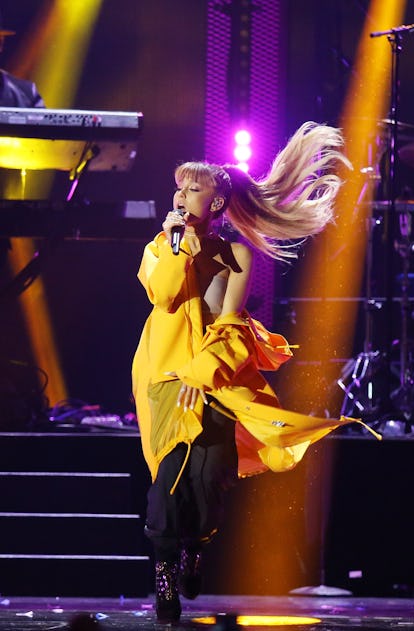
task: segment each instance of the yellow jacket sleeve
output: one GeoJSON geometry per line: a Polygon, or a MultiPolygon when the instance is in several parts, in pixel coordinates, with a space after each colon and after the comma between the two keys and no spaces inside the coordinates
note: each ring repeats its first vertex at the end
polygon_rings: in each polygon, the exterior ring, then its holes
{"type": "Polygon", "coordinates": [[[178,255],[174,255],[164,232],[160,232],[153,241],[146,246],[138,273],[138,278],[146,290],[149,299],[152,304],[168,312],[174,312],[176,303],[185,282],[187,272],[193,261],[192,256],[181,250],[178,255]]]}
{"type": "Polygon", "coordinates": [[[177,371],[178,378],[189,386],[200,388],[207,388],[211,390],[218,390],[224,387],[237,385],[239,381],[243,384],[243,376],[249,364],[254,371],[262,369],[275,370],[292,355],[287,342],[282,336],[269,333],[261,324],[260,334],[255,327],[257,322],[248,317],[236,314],[230,314],[216,320],[214,324],[208,326],[199,353],[190,361],[177,371]]]}

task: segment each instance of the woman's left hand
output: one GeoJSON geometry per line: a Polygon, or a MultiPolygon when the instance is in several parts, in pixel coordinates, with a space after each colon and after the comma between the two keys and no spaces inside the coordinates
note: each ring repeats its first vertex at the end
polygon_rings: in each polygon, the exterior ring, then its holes
{"type": "MultiPolygon", "coordinates": [[[[200,396],[205,404],[209,404],[208,403],[204,390],[186,385],[187,384],[182,383],[177,400],[177,408],[182,404],[185,412],[188,408],[192,410],[194,409],[196,402],[198,396],[200,396]]],[[[166,374],[173,377],[177,377],[176,373],[172,372],[167,372],[166,374]]]]}

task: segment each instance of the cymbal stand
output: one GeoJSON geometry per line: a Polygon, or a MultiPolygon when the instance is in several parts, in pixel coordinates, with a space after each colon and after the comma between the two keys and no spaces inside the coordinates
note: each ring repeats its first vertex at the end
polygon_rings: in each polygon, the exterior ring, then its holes
{"type": "Polygon", "coordinates": [[[404,34],[414,32],[414,24],[398,26],[387,31],[382,31],[371,33],[371,37],[387,36],[391,46],[392,58],[390,119],[391,119],[389,188],[390,194],[389,205],[384,214],[385,253],[387,276],[386,282],[387,344],[387,370],[386,391],[391,417],[400,415],[406,423],[410,420],[412,413],[412,403],[414,399],[413,389],[414,383],[408,367],[408,344],[407,333],[409,300],[408,299],[408,274],[410,246],[409,226],[410,220],[406,213],[400,219],[401,240],[396,246],[403,260],[401,315],[402,325],[400,347],[400,387],[395,391],[391,392],[392,374],[391,362],[393,346],[393,315],[392,310],[393,294],[394,268],[392,264],[395,245],[393,231],[395,225],[397,188],[398,152],[398,118],[399,96],[399,76],[400,54],[402,50],[402,38],[404,34]],[[393,415],[393,408],[396,404],[396,414],[393,415]]]}
{"type": "Polygon", "coordinates": [[[381,394],[379,390],[377,395],[377,387],[373,378],[382,366],[384,362],[384,354],[377,350],[373,350],[373,314],[383,306],[372,297],[373,247],[373,237],[374,229],[381,224],[381,220],[374,217],[372,211],[366,221],[366,227],[368,236],[367,241],[365,277],[366,287],[364,306],[364,318],[365,330],[363,352],[359,353],[356,358],[349,360],[343,368],[341,377],[336,384],[344,391],[345,397],[341,409],[341,415],[350,416],[354,413],[362,417],[369,419],[378,412],[381,394]],[[350,383],[345,384],[350,377],[350,383]]]}
{"type": "Polygon", "coordinates": [[[398,388],[391,392],[391,399],[396,407],[402,414],[406,422],[413,420],[414,410],[414,372],[413,359],[410,355],[410,349],[408,335],[408,326],[410,315],[409,286],[409,280],[410,256],[414,249],[414,243],[411,239],[411,230],[412,222],[410,212],[406,210],[399,214],[400,240],[395,242],[395,248],[399,254],[402,260],[402,272],[399,277],[401,289],[401,331],[399,343],[400,345],[399,351],[400,367],[399,373],[400,379],[400,384],[398,388]]]}

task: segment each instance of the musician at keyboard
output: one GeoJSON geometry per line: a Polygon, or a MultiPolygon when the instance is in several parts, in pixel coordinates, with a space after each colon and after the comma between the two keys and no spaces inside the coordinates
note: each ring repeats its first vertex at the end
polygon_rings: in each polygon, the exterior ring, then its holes
{"type": "MultiPolygon", "coordinates": [[[[45,104],[34,82],[24,79],[18,78],[0,67],[0,107],[13,107],[22,108],[29,107],[44,108],[45,104]]],[[[12,190],[20,188],[20,173],[7,171],[0,169],[0,197],[4,197],[7,188],[12,190]]],[[[3,22],[1,12],[0,14],[0,56],[4,49],[6,39],[11,36],[15,35],[14,31],[3,27],[3,22]]],[[[0,267],[7,258],[8,251],[11,247],[9,239],[0,239],[0,267]]]]}
{"type": "MultiPolygon", "coordinates": [[[[0,106],[5,107],[45,107],[44,101],[39,93],[35,83],[28,80],[19,78],[0,68],[0,106]]],[[[0,54],[3,52],[6,38],[15,34],[15,32],[8,29],[3,28],[1,14],[0,17],[0,54]]]]}

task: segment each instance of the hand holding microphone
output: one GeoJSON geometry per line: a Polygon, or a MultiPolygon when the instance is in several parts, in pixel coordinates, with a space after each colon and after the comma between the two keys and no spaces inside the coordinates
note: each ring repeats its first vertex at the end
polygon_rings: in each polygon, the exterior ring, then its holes
{"type": "Polygon", "coordinates": [[[183,218],[184,214],[184,211],[180,209],[175,209],[172,211],[168,212],[167,216],[163,224],[163,228],[168,237],[169,235],[173,254],[178,255],[182,238],[184,234],[185,226],[185,222],[183,218]]]}

